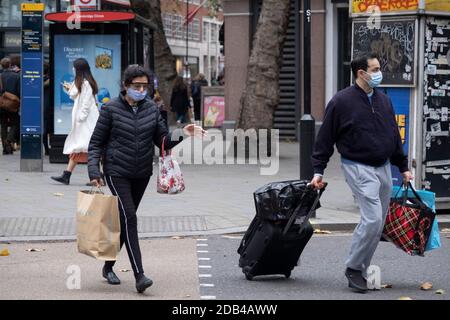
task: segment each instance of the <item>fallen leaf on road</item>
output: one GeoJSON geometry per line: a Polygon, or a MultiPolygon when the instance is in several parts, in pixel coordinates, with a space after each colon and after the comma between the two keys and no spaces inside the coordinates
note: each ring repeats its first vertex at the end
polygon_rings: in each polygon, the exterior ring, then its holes
{"type": "Polygon", "coordinates": [[[171,239],[180,240],[178,239],[183,239],[183,237],[179,236],[175,236],[171,237],[171,239]]]}
{"type": "Polygon", "coordinates": [[[433,286],[430,282],[426,282],[424,283],[420,286],[421,291],[422,290],[426,290],[424,291],[430,290],[433,286]]]}
{"type": "Polygon", "coordinates": [[[393,285],[391,284],[384,284],[380,287],[385,288],[389,288],[389,289],[393,287],[393,285]]]}
{"type": "Polygon", "coordinates": [[[5,249],[0,252],[0,256],[9,256],[9,252],[8,249],[5,249]]]}
{"type": "Polygon", "coordinates": [[[55,193],[52,195],[59,197],[61,197],[65,195],[62,193],[55,193]]]}
{"type": "Polygon", "coordinates": [[[331,232],[326,230],[316,229],[315,228],[314,233],[319,234],[331,234],[331,232]]]}
{"type": "Polygon", "coordinates": [[[445,294],[445,290],[441,289],[440,289],[436,291],[435,294],[445,294]]]}
{"type": "Polygon", "coordinates": [[[242,236],[225,235],[224,236],[223,234],[222,238],[229,239],[242,239],[242,236]]]}
{"type": "Polygon", "coordinates": [[[40,252],[45,251],[45,249],[31,248],[27,249],[26,250],[26,251],[31,252],[40,252]]]}
{"type": "Polygon", "coordinates": [[[396,300],[413,300],[409,297],[403,296],[401,297],[400,297],[396,300]]]}
{"type": "Polygon", "coordinates": [[[121,269],[118,271],[123,272],[129,272],[132,270],[126,269],[121,269]]]}

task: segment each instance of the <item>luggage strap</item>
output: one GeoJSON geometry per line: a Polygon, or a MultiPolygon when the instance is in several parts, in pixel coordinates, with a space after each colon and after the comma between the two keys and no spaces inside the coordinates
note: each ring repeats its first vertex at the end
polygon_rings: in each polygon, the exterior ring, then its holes
{"type": "MultiPolygon", "coordinates": [[[[283,231],[282,235],[285,236],[288,231],[292,225],[297,216],[297,214],[300,210],[302,206],[302,201],[306,195],[310,190],[312,184],[308,184],[300,200],[300,203],[294,211],[288,221],[283,231]]],[[[312,214],[315,210],[321,196],[325,190],[327,183],[324,183],[324,187],[318,191],[317,190],[317,195],[312,206],[311,207],[308,213],[305,217],[305,222],[308,221],[312,214]]],[[[303,226],[303,224],[300,229],[301,230],[303,226]]]]}

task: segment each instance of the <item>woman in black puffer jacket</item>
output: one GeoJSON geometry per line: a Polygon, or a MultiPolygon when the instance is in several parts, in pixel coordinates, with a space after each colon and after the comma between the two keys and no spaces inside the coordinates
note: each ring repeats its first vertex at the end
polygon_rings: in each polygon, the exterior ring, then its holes
{"type": "MultiPolygon", "coordinates": [[[[141,293],[153,284],[152,280],[144,275],[138,237],[136,212],[152,174],[154,144],[160,148],[165,137],[165,148],[170,149],[177,145],[182,139],[176,141],[172,140],[159,109],[153,101],[147,98],[148,89],[151,83],[149,73],[139,65],[131,65],[125,71],[123,77],[123,84],[126,89],[119,97],[113,99],[103,107],[90,141],[88,153],[88,171],[91,182],[97,186],[104,185],[99,166],[100,159],[103,158],[104,177],[113,195],[118,196],[121,231],[121,247],[125,243],[136,280],[136,290],[141,293]]],[[[106,261],[103,270],[103,275],[110,284],[120,284],[120,281],[112,269],[115,261],[106,261]]],[[[190,136],[197,134],[204,135],[205,131],[201,128],[190,124],[183,129],[184,134],[190,136]]]]}

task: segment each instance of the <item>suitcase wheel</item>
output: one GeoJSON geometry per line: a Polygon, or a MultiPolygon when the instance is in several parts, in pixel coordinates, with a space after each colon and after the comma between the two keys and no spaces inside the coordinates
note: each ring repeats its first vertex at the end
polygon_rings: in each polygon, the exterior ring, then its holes
{"type": "Polygon", "coordinates": [[[245,276],[247,280],[252,281],[253,279],[253,275],[251,275],[251,274],[247,272],[246,274],[245,272],[245,276]]]}
{"type": "Polygon", "coordinates": [[[286,271],[288,272],[284,272],[286,273],[284,274],[286,278],[290,278],[291,275],[291,271],[286,271]]]}
{"type": "Polygon", "coordinates": [[[251,281],[253,279],[253,275],[250,272],[250,268],[251,267],[247,266],[243,268],[243,273],[244,273],[247,280],[251,281]]]}

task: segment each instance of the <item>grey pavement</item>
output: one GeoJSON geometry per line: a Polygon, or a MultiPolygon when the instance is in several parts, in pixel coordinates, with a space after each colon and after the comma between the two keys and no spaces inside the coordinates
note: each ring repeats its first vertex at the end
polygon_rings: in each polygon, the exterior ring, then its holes
{"type": "Polygon", "coordinates": [[[158,300],[199,300],[199,282],[197,272],[196,239],[189,239],[156,239],[140,241],[145,273],[153,279],[154,284],[141,295],[136,292],[134,278],[126,251],[122,250],[114,269],[121,281],[120,285],[109,285],[101,275],[102,262],[78,253],[76,242],[56,242],[33,243],[19,242],[6,245],[0,243],[0,251],[7,248],[10,256],[0,256],[0,300],[33,300],[37,299],[54,300],[70,300],[74,299],[95,300],[153,299],[158,300]],[[30,252],[26,249],[45,250],[30,252]]]}
{"type": "MultiPolygon", "coordinates": [[[[268,176],[260,175],[260,165],[227,165],[183,164],[181,168],[186,181],[186,192],[176,195],[161,195],[156,192],[156,178],[154,174],[138,210],[140,238],[180,235],[200,235],[234,233],[245,231],[254,215],[253,191],[268,182],[295,179],[299,177],[298,143],[282,142],[280,146],[280,169],[276,175],[268,176]]],[[[88,181],[86,165],[80,165],[75,169],[69,186],[58,184],[49,178],[53,175],[59,175],[65,168],[66,164],[50,164],[47,156],[44,165],[44,171],[39,173],[27,173],[19,171],[20,155],[16,153],[12,156],[0,156],[0,241],[59,240],[75,240],[75,223],[76,199],[78,191],[89,188],[83,185],[88,181]]],[[[322,199],[322,208],[317,211],[317,216],[312,221],[316,228],[335,231],[351,231],[359,221],[358,209],[343,178],[337,153],[334,154],[324,177],[330,183],[322,199]]],[[[450,223],[450,215],[439,215],[440,227],[447,227],[450,223]]],[[[153,170],[157,171],[157,163],[153,170]]],[[[184,141],[180,147],[189,141],[184,141]]]]}

